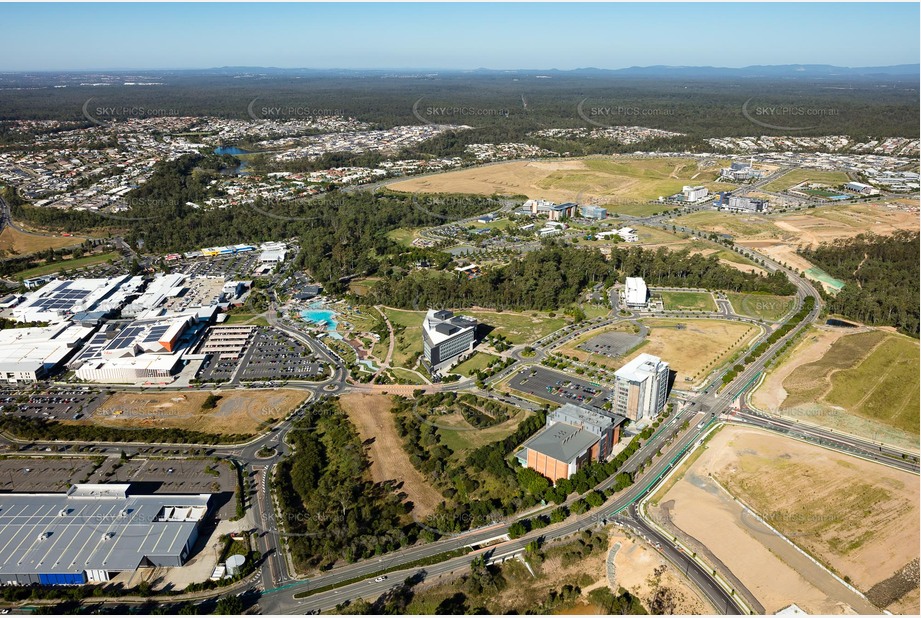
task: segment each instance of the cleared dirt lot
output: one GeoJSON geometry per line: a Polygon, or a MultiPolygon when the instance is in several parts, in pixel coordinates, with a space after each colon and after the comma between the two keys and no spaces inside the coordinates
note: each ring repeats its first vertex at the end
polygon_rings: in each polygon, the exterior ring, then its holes
{"type": "Polygon", "coordinates": [[[917,449],[919,400],[918,396],[919,350],[915,340],[880,329],[850,329],[815,326],[778,367],[771,371],[753,396],[753,403],[759,408],[786,416],[917,449]]]}
{"type": "Polygon", "coordinates": [[[722,320],[692,319],[643,319],[643,323],[650,328],[645,343],[624,359],[624,364],[641,353],[653,354],[668,362],[671,370],[676,371],[675,388],[684,388],[701,380],[711,371],[725,363],[738,350],[743,349],[760,330],[747,323],[722,320]]]}
{"type": "Polygon", "coordinates": [[[431,514],[444,499],[438,491],[427,483],[424,477],[411,463],[402,446],[402,441],[397,433],[393,415],[390,411],[392,405],[391,396],[380,394],[350,394],[340,397],[340,404],[357,430],[363,441],[372,440],[370,447],[371,471],[374,482],[393,480],[402,482],[401,490],[405,492],[414,506],[412,514],[417,519],[431,514]]]}
{"type": "Polygon", "coordinates": [[[617,543],[621,545],[614,557],[615,575],[615,586],[622,587],[641,599],[648,599],[652,591],[650,580],[655,577],[655,570],[665,567],[661,579],[662,585],[674,591],[679,601],[675,609],[676,614],[694,615],[719,614],[708,601],[669,563],[658,553],[641,540],[632,535],[628,535],[616,527],[611,527],[609,535],[611,547],[617,543]]]}
{"type": "Polygon", "coordinates": [[[918,558],[919,529],[919,488],[916,476],[751,428],[729,427],[721,430],[683,476],[664,496],[654,514],[691,537],[730,569],[764,606],[766,613],[772,613],[793,602],[809,613],[880,613],[877,608],[830,576],[766,527],[767,522],[864,593],[918,558]],[[756,514],[747,511],[722,488],[751,507],[756,514]]]}
{"type": "Polygon", "coordinates": [[[186,429],[221,434],[255,434],[260,428],[260,424],[271,419],[282,419],[307,398],[306,392],[290,389],[260,389],[249,391],[215,391],[221,398],[214,409],[203,411],[202,406],[209,394],[205,392],[116,393],[107,400],[88,418],[73,423],[80,424],[94,424],[114,427],[133,428],[157,427],[186,429]]]}

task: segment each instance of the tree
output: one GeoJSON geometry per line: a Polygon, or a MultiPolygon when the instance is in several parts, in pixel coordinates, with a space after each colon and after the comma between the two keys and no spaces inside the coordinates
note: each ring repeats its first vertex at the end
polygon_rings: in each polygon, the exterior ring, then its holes
{"type": "Polygon", "coordinates": [[[244,609],[243,603],[239,597],[235,596],[224,596],[217,601],[214,611],[212,613],[215,615],[238,615],[242,613],[244,609]]]}

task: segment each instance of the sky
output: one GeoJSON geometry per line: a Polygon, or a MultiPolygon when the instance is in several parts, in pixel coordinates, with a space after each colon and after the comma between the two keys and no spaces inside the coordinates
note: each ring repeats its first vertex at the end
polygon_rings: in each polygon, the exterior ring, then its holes
{"type": "Polygon", "coordinates": [[[650,65],[738,67],[762,64],[827,64],[856,67],[917,63],[919,58],[919,3],[774,3],[568,4],[564,3],[450,4],[433,3],[369,4],[256,4],[234,3],[178,4],[22,4],[0,4],[0,71],[154,69],[185,69],[239,66],[297,68],[392,69],[569,69],[591,67],[611,69],[650,65]]]}

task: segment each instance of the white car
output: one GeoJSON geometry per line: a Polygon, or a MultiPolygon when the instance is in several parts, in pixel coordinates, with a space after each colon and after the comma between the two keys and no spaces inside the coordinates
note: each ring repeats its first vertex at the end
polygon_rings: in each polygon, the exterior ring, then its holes
{"type": "Polygon", "coordinates": [[[387,576],[385,575],[380,576],[376,577],[374,581],[379,583],[384,581],[387,580],[387,576]]]}

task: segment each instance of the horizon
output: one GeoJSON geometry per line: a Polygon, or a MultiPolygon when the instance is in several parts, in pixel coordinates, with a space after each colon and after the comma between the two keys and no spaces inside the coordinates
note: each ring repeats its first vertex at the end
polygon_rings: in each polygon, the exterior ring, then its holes
{"type": "Polygon", "coordinates": [[[620,70],[639,67],[739,68],[786,65],[828,65],[845,68],[880,67],[916,64],[921,46],[916,25],[921,17],[918,3],[813,3],[791,4],[757,3],[656,3],[652,4],[534,3],[479,4],[437,3],[258,4],[246,3],[175,4],[9,4],[0,5],[0,16],[9,27],[1,44],[0,71],[11,73],[47,72],[208,70],[221,67],[361,71],[470,71],[481,69],[500,71],[577,70],[581,69],[620,70]],[[202,36],[203,25],[220,35],[202,36]]]}
{"type": "Polygon", "coordinates": [[[360,72],[404,71],[437,71],[449,73],[472,73],[485,71],[503,73],[548,71],[553,72],[572,73],[584,71],[593,71],[614,72],[632,70],[662,69],[669,70],[706,69],[731,71],[762,68],[799,67],[818,67],[851,70],[874,69],[889,69],[901,67],[921,67],[921,62],[880,65],[841,65],[791,62],[779,64],[762,64],[731,66],[727,65],[635,65],[619,67],[608,67],[587,66],[564,69],[552,67],[522,68],[512,68],[502,69],[485,66],[468,69],[444,67],[409,66],[377,67],[329,67],[301,66],[283,67],[267,65],[233,65],[186,67],[152,67],[148,68],[128,67],[91,67],[83,69],[68,69],[0,70],[3,74],[110,72],[115,73],[139,71],[164,72],[170,71],[197,72],[228,70],[271,70],[275,71],[360,72]]]}

